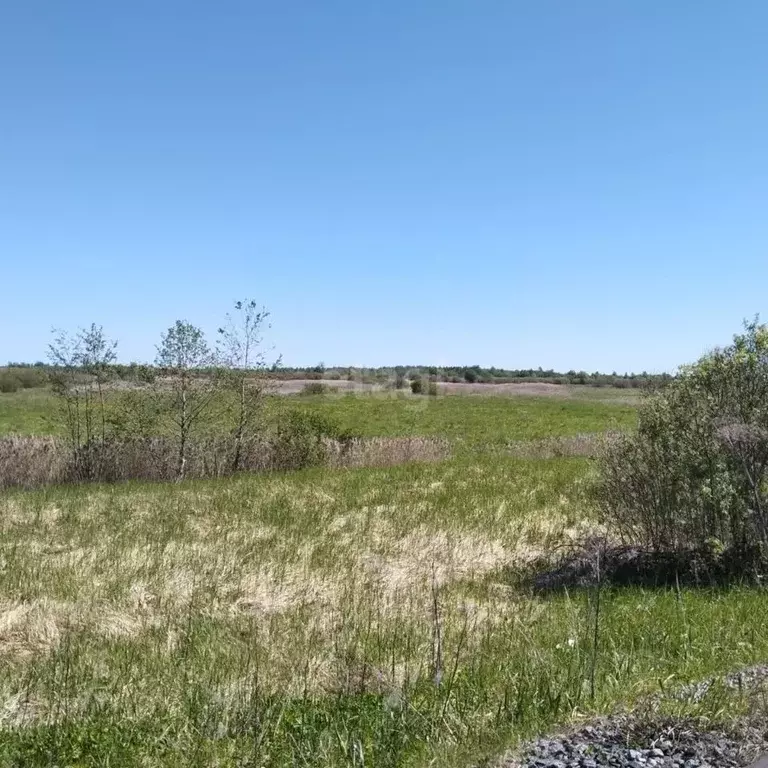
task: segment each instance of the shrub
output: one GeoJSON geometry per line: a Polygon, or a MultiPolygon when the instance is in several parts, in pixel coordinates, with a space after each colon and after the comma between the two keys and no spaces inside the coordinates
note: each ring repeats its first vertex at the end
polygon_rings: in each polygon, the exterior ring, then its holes
{"type": "Polygon", "coordinates": [[[648,394],[640,410],[637,433],[623,436],[606,447],[600,462],[601,473],[596,490],[597,506],[625,541],[659,550],[728,549],[746,554],[768,547],[768,327],[754,322],[745,325],[745,333],[735,336],[733,344],[704,356],[695,365],[681,369],[679,377],[655,392],[648,394]]]}
{"type": "Polygon", "coordinates": [[[341,431],[337,423],[319,414],[291,411],[284,415],[279,422],[271,447],[274,468],[286,470],[321,465],[326,462],[328,440],[348,441],[351,437],[341,431]]]}
{"type": "MultiPolygon", "coordinates": [[[[67,441],[57,437],[30,437],[0,436],[0,489],[15,487],[32,489],[54,484],[72,484],[86,481],[119,482],[131,480],[162,481],[176,480],[178,447],[175,440],[165,437],[143,437],[97,441],[79,449],[90,452],[86,462],[73,456],[67,441]],[[85,462],[91,467],[91,473],[85,477],[81,470],[85,462]]],[[[243,451],[241,471],[252,472],[293,469],[318,464],[340,467],[390,466],[412,461],[440,461],[450,456],[451,446],[448,441],[438,438],[411,437],[373,438],[328,437],[325,432],[339,432],[334,425],[303,424],[299,426],[283,424],[279,435],[263,436],[247,443],[243,451]],[[291,453],[298,445],[300,452],[291,453]]],[[[237,446],[231,437],[204,437],[194,439],[189,445],[187,473],[188,478],[223,477],[233,474],[233,456],[237,446]]]]}
{"type": "Polygon", "coordinates": [[[320,381],[314,381],[304,385],[300,393],[302,395],[322,395],[327,393],[329,389],[327,385],[320,381]]]}
{"type": "Polygon", "coordinates": [[[420,377],[411,381],[410,387],[413,394],[425,394],[431,396],[437,396],[438,392],[437,382],[420,377]]]}
{"type": "Polygon", "coordinates": [[[44,371],[34,368],[27,368],[15,371],[15,376],[20,382],[22,387],[26,389],[45,387],[48,382],[48,378],[44,371]]]}
{"type": "Polygon", "coordinates": [[[0,391],[16,392],[19,388],[27,389],[45,386],[48,382],[48,377],[43,369],[28,366],[24,367],[20,366],[10,366],[0,372],[0,391]]]}
{"type": "Polygon", "coordinates": [[[9,373],[2,373],[0,376],[0,392],[5,393],[13,393],[18,391],[22,384],[16,376],[9,373]]]}

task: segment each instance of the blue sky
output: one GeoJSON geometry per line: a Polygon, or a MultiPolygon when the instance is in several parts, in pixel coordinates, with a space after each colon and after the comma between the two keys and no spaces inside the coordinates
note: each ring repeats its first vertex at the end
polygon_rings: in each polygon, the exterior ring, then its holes
{"type": "Polygon", "coordinates": [[[138,1],[123,3],[25,0],[0,7],[0,359],[41,359],[53,326],[72,328],[95,321],[120,340],[121,359],[151,360],[160,332],[180,316],[213,331],[235,298],[251,295],[272,310],[270,339],[287,364],[466,364],[596,370],[667,370],[730,338],[745,317],[768,312],[768,4],[764,2],[564,0],[446,0],[138,1]]]}

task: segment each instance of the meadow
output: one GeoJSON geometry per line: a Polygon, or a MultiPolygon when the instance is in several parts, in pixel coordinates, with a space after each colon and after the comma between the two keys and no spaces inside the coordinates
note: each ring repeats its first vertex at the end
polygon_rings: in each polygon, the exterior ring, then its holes
{"type": "MultiPolygon", "coordinates": [[[[490,396],[413,396],[398,391],[363,394],[346,394],[275,396],[267,399],[267,410],[275,414],[298,412],[321,414],[333,420],[341,430],[362,437],[437,436],[450,439],[458,444],[480,447],[514,441],[630,428],[635,424],[636,410],[633,401],[638,399],[621,390],[581,388],[572,396],[522,396],[512,397],[490,396]]],[[[56,418],[57,399],[47,390],[38,388],[0,395],[0,434],[43,435],[60,433],[61,425],[56,418]]],[[[208,427],[215,431],[215,421],[208,427]]]]}
{"type": "MultiPolygon", "coordinates": [[[[330,414],[341,426],[363,436],[434,435],[449,438],[456,447],[453,457],[442,462],[362,469],[322,468],[197,481],[56,487],[0,494],[0,765],[316,766],[467,766],[495,756],[519,740],[593,713],[609,712],[684,683],[762,660],[768,651],[762,620],[768,604],[764,591],[752,588],[616,588],[535,592],[526,579],[532,568],[603,529],[589,497],[595,469],[589,458],[511,456],[504,449],[508,442],[633,428],[635,408],[606,398],[320,396],[286,398],[274,406],[330,414]]],[[[46,393],[32,390],[0,397],[1,429],[41,434],[51,430],[46,393]]],[[[677,710],[722,717],[722,698],[676,703],[677,710]]]]}

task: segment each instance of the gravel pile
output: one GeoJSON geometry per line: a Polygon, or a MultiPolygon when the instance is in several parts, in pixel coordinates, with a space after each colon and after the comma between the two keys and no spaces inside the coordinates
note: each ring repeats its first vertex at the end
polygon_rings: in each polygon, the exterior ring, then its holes
{"type": "Polygon", "coordinates": [[[719,678],[710,678],[703,681],[682,686],[668,695],[679,700],[687,700],[695,702],[701,701],[716,683],[732,689],[743,691],[754,690],[763,685],[768,678],[768,665],[755,665],[729,674],[719,678]]]}
{"type": "Polygon", "coordinates": [[[531,744],[516,756],[507,758],[500,764],[508,768],[738,768],[750,765],[760,754],[768,749],[765,728],[742,724],[730,734],[702,729],[693,722],[654,721],[638,721],[631,716],[615,716],[555,738],[542,738],[531,744]]]}

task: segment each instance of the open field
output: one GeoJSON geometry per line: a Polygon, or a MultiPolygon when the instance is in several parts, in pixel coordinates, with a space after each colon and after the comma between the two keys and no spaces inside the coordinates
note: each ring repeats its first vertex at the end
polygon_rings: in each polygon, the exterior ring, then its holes
{"type": "Polygon", "coordinates": [[[297,398],[284,402],[281,406],[330,415],[344,428],[359,436],[379,436],[435,435],[448,438],[461,445],[476,447],[498,446],[513,441],[631,428],[635,424],[636,410],[632,405],[577,399],[541,397],[508,398],[475,396],[469,397],[404,396],[345,396],[341,397],[315,396],[297,398]]]}
{"type": "MultiPolygon", "coordinates": [[[[527,459],[526,442],[633,428],[637,410],[626,403],[571,397],[399,397],[390,393],[274,398],[269,405],[278,414],[296,409],[332,417],[341,427],[363,437],[434,436],[451,441],[453,459],[369,469],[324,468],[200,481],[73,486],[0,493],[0,764],[34,766],[160,765],[167,766],[466,766],[499,754],[519,741],[591,713],[607,712],[684,683],[766,659],[768,639],[762,630],[768,593],[756,588],[678,589],[604,588],[597,609],[595,590],[534,593],[526,580],[531,568],[603,530],[589,501],[594,468],[587,458],[527,459]]],[[[52,432],[51,397],[38,389],[0,396],[1,429],[30,434],[52,432]]],[[[720,699],[692,704],[677,702],[675,711],[722,715],[720,699]]]]}
{"type": "Polygon", "coordinates": [[[381,470],[317,471],[169,485],[84,486],[2,495],[0,686],[4,730],[0,734],[0,754],[5,765],[427,765],[464,765],[582,712],[607,711],[642,694],[765,658],[768,648],[762,625],[768,594],[760,590],[615,590],[603,592],[598,653],[594,654],[590,593],[533,595],[509,578],[514,569],[594,528],[585,498],[591,470],[583,460],[514,460],[496,457],[381,470]]]}
{"type": "MultiPolygon", "coordinates": [[[[572,396],[544,396],[508,397],[474,395],[470,397],[414,396],[400,392],[314,395],[269,398],[267,410],[276,415],[294,410],[323,414],[336,422],[341,429],[360,437],[441,436],[466,445],[497,445],[513,441],[631,428],[635,424],[636,412],[633,401],[620,399],[627,391],[589,388],[573,388],[577,393],[572,396]]],[[[55,418],[57,403],[48,390],[32,389],[10,394],[0,394],[0,434],[39,435],[57,433],[60,429],[55,418]]]]}

